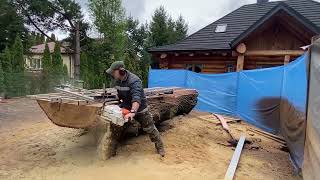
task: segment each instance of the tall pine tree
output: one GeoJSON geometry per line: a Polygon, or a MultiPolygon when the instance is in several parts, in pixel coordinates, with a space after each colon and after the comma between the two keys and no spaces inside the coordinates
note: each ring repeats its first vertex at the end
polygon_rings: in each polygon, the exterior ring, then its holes
{"type": "Polygon", "coordinates": [[[56,41],[56,38],[54,33],[52,33],[51,36],[51,40],[49,41],[56,41]]]}
{"type": "Polygon", "coordinates": [[[52,78],[51,77],[52,69],[51,56],[50,51],[48,45],[49,44],[45,44],[45,48],[44,53],[42,59],[42,69],[41,76],[40,89],[41,93],[46,93],[50,91],[51,89],[50,85],[52,84],[50,83],[52,78]]]}
{"type": "Polygon", "coordinates": [[[165,45],[169,43],[168,22],[168,16],[166,11],[164,8],[164,6],[162,6],[155,10],[153,17],[152,15],[152,20],[150,24],[150,39],[153,47],[154,46],[161,46],[165,45]]]}
{"type": "Polygon", "coordinates": [[[12,61],[11,59],[12,65],[12,69],[13,75],[12,77],[13,81],[12,86],[13,84],[13,96],[22,96],[26,95],[26,87],[25,68],[25,62],[23,53],[24,53],[22,41],[19,35],[18,35],[15,40],[15,42],[12,47],[10,53],[11,51],[12,61]]]}
{"type": "Polygon", "coordinates": [[[5,91],[5,81],[4,83],[5,79],[4,81],[4,74],[5,76],[2,66],[2,58],[0,58],[0,98],[4,95],[5,91]]]}
{"type": "MultiPolygon", "coordinates": [[[[180,40],[186,37],[187,36],[188,26],[182,16],[179,16],[178,20],[174,21],[171,16],[169,16],[167,12],[162,5],[157,9],[156,9],[152,18],[150,25],[150,34],[148,40],[147,46],[149,47],[153,47],[166,45],[175,43],[180,40]]],[[[159,67],[159,63],[156,58],[155,60],[153,57],[150,61],[151,61],[151,65],[154,69],[159,67]]]]}
{"type": "Polygon", "coordinates": [[[68,69],[66,65],[64,63],[63,68],[63,75],[62,73],[63,77],[63,82],[66,83],[69,81],[68,69]]]}
{"type": "Polygon", "coordinates": [[[100,58],[100,60],[96,67],[93,67],[97,70],[98,78],[94,78],[94,83],[100,83],[100,88],[103,82],[110,85],[110,78],[106,77],[103,72],[113,61],[118,60],[124,60],[125,54],[125,46],[127,38],[125,33],[126,29],[126,22],[124,9],[122,6],[121,0],[89,0],[90,9],[92,12],[94,19],[94,23],[99,32],[104,36],[100,43],[95,45],[98,49],[90,54],[88,59],[91,59],[91,57],[100,58]],[[93,55],[98,54],[98,57],[93,55]]]}
{"type": "Polygon", "coordinates": [[[23,56],[24,51],[22,41],[19,35],[18,35],[15,40],[14,44],[13,44],[11,52],[12,56],[12,62],[13,72],[16,73],[20,73],[24,72],[25,68],[24,54],[23,56]]]}
{"type": "Polygon", "coordinates": [[[175,24],[175,29],[176,37],[175,41],[178,41],[183,39],[187,37],[188,27],[188,25],[182,16],[180,15],[178,19],[175,24]]]}
{"type": "Polygon", "coordinates": [[[53,82],[52,82],[54,86],[59,85],[60,85],[62,80],[63,80],[63,61],[61,55],[61,50],[60,45],[59,43],[55,43],[54,51],[52,55],[52,72],[53,82]]]}
{"type": "Polygon", "coordinates": [[[1,57],[2,61],[2,65],[4,73],[4,77],[5,91],[5,96],[7,97],[11,97],[13,92],[13,77],[12,64],[12,60],[11,53],[8,47],[4,50],[4,52],[1,57]]]}

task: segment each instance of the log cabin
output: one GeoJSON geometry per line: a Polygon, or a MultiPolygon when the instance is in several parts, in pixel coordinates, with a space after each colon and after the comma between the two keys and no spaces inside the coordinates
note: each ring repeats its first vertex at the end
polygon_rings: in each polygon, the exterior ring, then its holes
{"type": "Polygon", "coordinates": [[[149,51],[155,59],[159,60],[159,67],[162,69],[185,69],[200,73],[222,73],[271,67],[284,65],[288,63],[304,53],[313,38],[320,34],[320,3],[312,0],[293,0],[269,2],[268,0],[259,0],[254,4],[249,4],[241,7],[205,27],[177,43],[163,46],[150,48],[149,51]]]}

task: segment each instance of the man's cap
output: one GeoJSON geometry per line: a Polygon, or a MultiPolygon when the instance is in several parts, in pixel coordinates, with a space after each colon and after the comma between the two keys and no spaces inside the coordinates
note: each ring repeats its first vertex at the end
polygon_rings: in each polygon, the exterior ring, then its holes
{"type": "Polygon", "coordinates": [[[111,74],[112,74],[113,69],[114,70],[118,70],[122,68],[125,68],[124,62],[122,61],[116,61],[112,63],[109,69],[106,70],[106,73],[111,74]]]}

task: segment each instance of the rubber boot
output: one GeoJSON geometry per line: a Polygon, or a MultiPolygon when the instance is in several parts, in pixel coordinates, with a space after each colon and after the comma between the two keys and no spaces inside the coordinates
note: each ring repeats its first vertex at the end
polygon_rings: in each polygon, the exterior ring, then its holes
{"type": "Polygon", "coordinates": [[[163,143],[160,139],[160,141],[155,142],[155,147],[158,153],[161,157],[164,157],[165,156],[165,152],[163,143]]]}

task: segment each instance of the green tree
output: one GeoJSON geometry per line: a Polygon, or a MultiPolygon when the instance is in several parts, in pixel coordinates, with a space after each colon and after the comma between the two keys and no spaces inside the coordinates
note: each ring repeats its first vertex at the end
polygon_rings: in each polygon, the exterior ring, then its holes
{"type": "Polygon", "coordinates": [[[4,95],[5,89],[5,81],[4,76],[5,76],[2,66],[1,57],[0,60],[0,97],[1,97],[3,93],[4,95]]]}
{"type": "Polygon", "coordinates": [[[170,16],[168,19],[168,30],[167,28],[168,38],[167,43],[170,44],[176,42],[177,37],[176,36],[176,25],[174,21],[170,16]]]}
{"type": "Polygon", "coordinates": [[[44,43],[44,39],[42,35],[38,33],[36,33],[36,45],[43,44],[44,43]]]}
{"type": "Polygon", "coordinates": [[[124,9],[121,4],[121,0],[89,0],[89,5],[93,15],[94,19],[94,23],[97,29],[103,36],[100,43],[93,43],[96,48],[95,52],[91,51],[92,54],[88,54],[88,56],[91,61],[91,57],[99,58],[98,63],[93,63],[98,66],[93,67],[96,71],[97,76],[92,77],[95,84],[100,84],[100,88],[102,85],[102,83],[110,84],[110,78],[109,78],[103,74],[104,70],[115,60],[124,60],[125,56],[125,47],[127,39],[125,32],[126,32],[126,22],[124,9]]]}
{"type": "Polygon", "coordinates": [[[41,93],[45,93],[49,92],[51,87],[50,88],[51,82],[50,84],[52,71],[52,66],[50,50],[49,49],[48,44],[45,44],[45,48],[44,53],[42,59],[42,69],[43,67],[41,74],[40,89],[41,93]]]}
{"type": "Polygon", "coordinates": [[[81,54],[81,58],[80,75],[81,79],[84,81],[84,88],[88,88],[90,87],[89,74],[94,72],[90,72],[88,61],[87,53],[83,52],[81,54]]]}
{"type": "MultiPolygon", "coordinates": [[[[29,48],[30,48],[35,45],[37,45],[36,39],[36,35],[35,32],[30,32],[32,33],[28,33],[27,36],[27,44],[26,49],[29,50],[29,48]]],[[[29,53],[28,51],[27,53],[29,53]]]]}
{"type": "MultiPolygon", "coordinates": [[[[108,59],[112,61],[118,59],[123,59],[124,57],[126,39],[125,32],[126,28],[125,13],[123,6],[122,8],[121,0],[90,0],[90,8],[93,13],[94,19],[94,23],[98,30],[98,31],[102,33],[103,37],[103,47],[110,53],[108,59]]],[[[107,66],[111,62],[106,62],[107,66]]]]}
{"type": "Polygon", "coordinates": [[[59,85],[60,85],[61,80],[63,80],[63,61],[61,55],[61,50],[60,45],[59,43],[55,43],[54,51],[52,55],[52,77],[55,77],[52,80],[54,81],[52,82],[54,86],[59,85]]]}
{"type": "MultiPolygon", "coordinates": [[[[79,80],[80,74],[80,45],[81,29],[80,25],[83,24],[83,17],[81,13],[81,8],[79,4],[73,0],[30,0],[26,1],[16,0],[12,0],[23,16],[27,19],[27,23],[31,25],[37,29],[42,35],[46,36],[46,38],[51,39],[51,38],[46,32],[58,29],[64,31],[75,34],[74,38],[75,45],[72,47],[74,51],[75,55],[75,78],[79,80]]],[[[67,49],[70,47],[64,47],[67,49]]]]}
{"type": "Polygon", "coordinates": [[[40,44],[41,44],[45,43],[46,39],[44,35],[42,34],[40,34],[39,43],[40,44]]]}
{"type": "Polygon", "coordinates": [[[53,33],[52,32],[51,37],[50,41],[51,41],[55,42],[56,40],[55,34],[53,33]]]}
{"type": "Polygon", "coordinates": [[[152,15],[152,20],[150,24],[150,38],[152,46],[162,46],[168,44],[169,41],[168,40],[169,33],[168,32],[168,16],[164,6],[160,6],[159,8],[155,10],[153,17],[152,15]]]}
{"type": "Polygon", "coordinates": [[[22,17],[17,14],[17,12],[16,8],[12,5],[11,0],[0,0],[0,52],[2,52],[6,47],[10,46],[14,43],[15,39],[18,34],[23,35],[26,31],[26,30],[24,26],[24,22],[22,17]]]}
{"type": "MultiPolygon", "coordinates": [[[[157,9],[156,9],[152,18],[150,25],[150,32],[147,45],[149,47],[153,47],[166,45],[175,43],[180,40],[186,37],[187,36],[188,26],[182,16],[180,15],[176,22],[174,21],[171,16],[170,17],[162,5],[157,9]]],[[[153,68],[158,68],[159,64],[157,60],[158,59],[151,58],[150,61],[153,68]]]]}
{"type": "Polygon", "coordinates": [[[26,85],[25,72],[25,68],[24,51],[22,41],[19,34],[17,36],[13,45],[11,48],[11,54],[12,58],[11,60],[12,64],[12,68],[13,76],[12,75],[13,84],[12,82],[13,88],[13,96],[22,96],[26,95],[26,85]]]}
{"type": "Polygon", "coordinates": [[[24,51],[22,41],[19,35],[18,34],[12,47],[11,53],[12,55],[12,62],[13,72],[17,73],[21,73],[24,72],[25,68],[24,54],[23,56],[24,51]]]}
{"type": "Polygon", "coordinates": [[[9,97],[12,96],[13,90],[13,81],[12,64],[12,59],[11,54],[9,48],[6,48],[1,56],[2,67],[4,72],[4,76],[5,92],[5,96],[9,97]]]}
{"type": "Polygon", "coordinates": [[[69,81],[68,69],[66,65],[64,63],[63,68],[63,79],[64,83],[65,83],[69,81]]]}
{"type": "Polygon", "coordinates": [[[175,27],[176,37],[175,41],[178,41],[183,39],[187,37],[188,27],[188,25],[182,16],[180,15],[178,19],[175,24],[175,27]]]}
{"type": "Polygon", "coordinates": [[[148,36],[147,25],[140,24],[138,20],[134,20],[131,16],[127,20],[127,36],[128,40],[127,41],[125,62],[127,69],[137,74],[142,80],[145,86],[147,79],[145,76],[146,66],[149,62],[146,63],[144,60],[146,59],[145,56],[145,52],[146,48],[145,47],[146,41],[148,36]]]}

